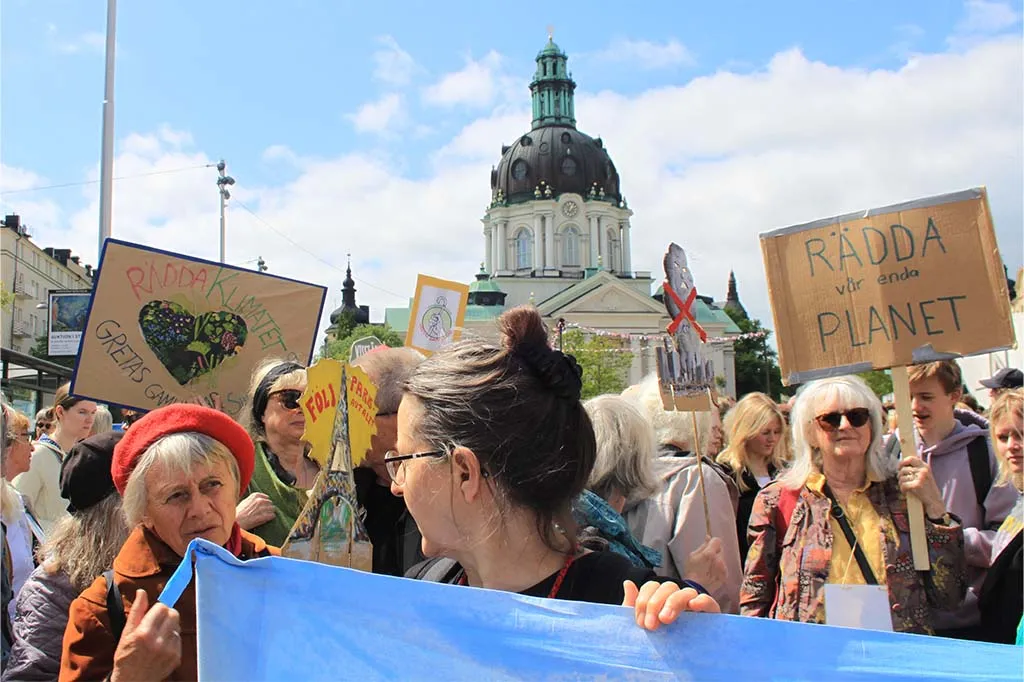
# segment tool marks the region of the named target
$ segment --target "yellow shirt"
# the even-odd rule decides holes
[[[853,491],[843,508],[847,519],[857,541],[865,555],[879,585],[886,585],[885,564],[882,547],[881,519],[865,492],[873,481],[869,481],[863,486]],[[830,516],[830,525],[834,538],[827,582],[831,584],[854,584],[865,585],[866,581],[853,555],[853,549],[848,542],[837,519]],[[808,489],[820,496],[825,497],[823,489],[826,481],[822,474],[815,472],[809,476],[806,484]]]

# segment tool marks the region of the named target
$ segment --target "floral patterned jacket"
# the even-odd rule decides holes
[[[779,541],[776,530],[780,514],[778,510],[781,488],[778,482],[773,482],[759,492],[754,502],[748,529],[749,548],[740,597],[740,614],[794,621],[824,623],[824,587],[829,575],[833,536],[830,523],[831,501],[804,487],[800,489],[785,536]],[[955,609],[965,597],[966,581],[963,530],[957,518],[953,516],[951,526],[936,525],[925,518],[931,572],[917,572],[913,567],[906,500],[894,478],[870,484],[867,495],[881,519],[882,547],[886,565],[885,583],[888,588],[894,631],[928,634],[933,633],[933,611]]]

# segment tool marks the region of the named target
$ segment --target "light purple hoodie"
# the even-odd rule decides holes
[[[978,436],[984,437],[989,447],[989,464],[993,483],[997,477],[997,460],[990,443],[987,421],[981,416],[956,410],[957,423],[951,433],[938,443],[930,447],[924,447],[919,434],[915,433],[919,453],[931,467],[934,478],[941,491],[947,510],[959,517],[963,525],[969,588],[964,602],[956,612],[937,612],[936,629],[960,628],[975,625],[981,620],[977,605],[977,595],[992,560],[993,543],[999,526],[1014,507],[1020,495],[1012,486],[992,486],[984,502],[984,510],[978,505],[969,463],[967,445]]]

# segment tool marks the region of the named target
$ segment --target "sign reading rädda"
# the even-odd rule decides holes
[[[1014,345],[1007,288],[984,188],[978,188],[785,228],[760,236],[779,348],[783,379],[788,385],[822,377],[911,364],[1008,348]]]
[[[199,400],[212,404],[219,401],[225,411],[234,414],[243,406],[252,369],[264,358],[277,357],[307,364],[311,357],[327,288],[110,239],[105,242],[99,275],[84,332],[72,388],[74,394],[109,403],[148,410],[172,403]]]

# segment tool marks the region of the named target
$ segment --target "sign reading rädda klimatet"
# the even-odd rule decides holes
[[[789,385],[818,377],[891,367],[1012,347],[1014,342],[1006,280],[999,255],[985,189],[979,188],[812,222],[760,235],[777,337],[783,380]]]
[[[265,358],[281,358],[307,364],[311,357],[326,291],[323,287],[109,239],[103,250],[99,277],[86,324],[72,388],[74,394],[100,401],[148,410],[172,403],[201,399],[210,404],[219,400],[226,411],[234,415],[243,406],[253,368]]]

